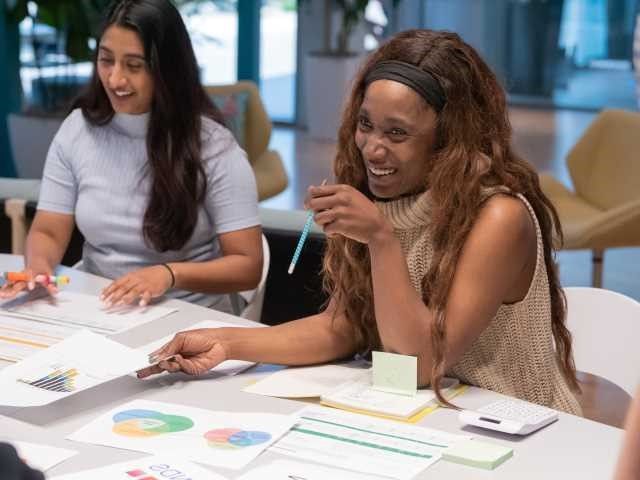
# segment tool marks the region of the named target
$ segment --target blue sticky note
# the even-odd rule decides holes
[[[372,377],[372,388],[377,390],[404,395],[415,396],[417,392],[417,357],[377,351],[372,351],[373,372]]]

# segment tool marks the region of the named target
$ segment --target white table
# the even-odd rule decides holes
[[[0,437],[46,444],[75,450],[81,453],[48,471],[49,475],[62,474],[145,456],[141,453],[68,441],[63,438],[100,414],[121,404],[139,398],[181,404],[214,410],[291,413],[306,405],[299,402],[249,394],[241,391],[244,386],[268,373],[266,366],[258,366],[238,376],[193,380],[182,374],[158,377],[144,381],[131,377],[124,377],[43,407],[21,409],[0,407]],[[456,412],[441,408],[426,417],[420,424],[452,433],[469,434],[514,448],[514,456],[492,472],[441,461],[416,478],[486,479],[605,479],[611,477],[622,439],[622,430],[563,413],[559,421],[528,437],[522,438],[459,425]],[[203,320],[212,319],[247,325],[245,320],[172,299],[169,303],[179,309],[176,313],[112,338],[132,347],[138,346]],[[70,269],[61,268],[73,278],[68,290],[95,294],[108,283],[104,279]],[[501,397],[496,393],[477,388],[471,388],[453,401],[458,405],[465,408],[477,408]],[[0,270],[22,269],[22,257],[0,254]],[[248,469],[280,456],[266,451]],[[222,469],[219,473],[235,479],[241,473]]]

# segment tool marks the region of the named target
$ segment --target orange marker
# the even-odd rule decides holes
[[[4,272],[3,271],[2,276],[6,281],[14,283],[14,282],[25,281],[29,281],[29,277],[26,273],[22,272]]]

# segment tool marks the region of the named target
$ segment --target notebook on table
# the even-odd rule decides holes
[[[437,400],[434,391],[430,389],[420,389],[415,396],[403,395],[381,391],[373,388],[370,379],[360,379],[345,383],[335,390],[321,396],[321,404],[332,407],[365,413],[378,415],[393,419],[406,421],[419,412],[432,405],[437,405]],[[441,389],[445,398],[454,394],[459,384],[458,379],[444,378],[441,383]]]

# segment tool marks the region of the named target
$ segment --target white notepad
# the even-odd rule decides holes
[[[321,403],[325,405],[350,410],[356,410],[404,420],[408,419],[425,408],[436,403],[436,397],[434,391],[430,389],[419,390],[415,396],[401,395],[377,390],[373,388],[370,380],[356,380],[344,384],[338,389],[330,393],[321,396]],[[445,397],[459,384],[458,379],[445,378],[442,382],[442,390]]]

